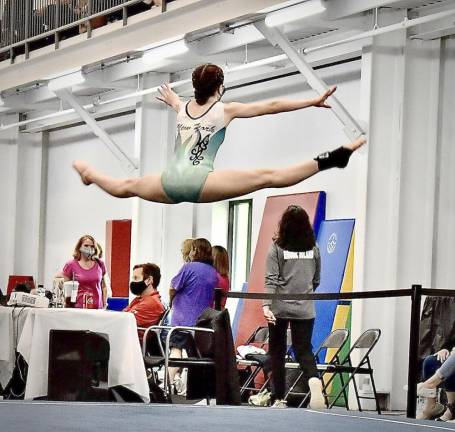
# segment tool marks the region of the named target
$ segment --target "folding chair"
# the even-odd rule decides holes
[[[144,360],[153,353],[157,356],[162,356],[164,361],[164,351],[161,350],[161,345],[156,345],[155,335],[158,333],[152,330],[156,326],[151,326],[147,327],[137,327],[139,338],[142,342],[142,351]],[[170,313],[170,308],[166,308],[163,313],[157,325],[162,326],[167,325],[168,317]]]
[[[198,338],[194,337],[197,333],[213,335],[215,330],[199,327],[175,326],[158,325],[152,326],[146,329],[143,340],[143,351],[145,366],[153,369],[164,366],[164,392],[168,402],[172,402],[172,394],[168,371],[170,367],[176,367],[180,368],[191,367],[215,367],[215,362],[213,358],[203,356],[199,344]],[[189,342],[188,357],[182,358],[173,358],[169,356],[170,350],[170,340],[172,335],[175,331],[184,332],[189,335]],[[164,348],[161,339],[160,334],[163,330],[167,331]],[[149,336],[152,331],[155,336],[153,339],[152,351],[149,344],[150,339]],[[209,405],[209,397],[207,397],[207,402]],[[202,342],[206,344],[207,340]]]
[[[369,329],[362,333],[354,343],[343,361],[339,364],[333,364],[328,366],[326,371],[333,374],[326,385],[329,385],[338,374],[341,377],[343,373],[348,373],[349,377],[331,403],[328,408],[332,408],[342,395],[346,398],[346,391],[351,381],[352,381],[358,406],[359,411],[362,411],[360,399],[375,399],[377,414],[381,414],[376,388],[373,376],[373,371],[369,357],[373,349],[379,340],[381,333],[381,329]],[[357,374],[368,375],[370,378],[374,397],[360,396],[355,378]],[[352,363],[351,356],[354,350],[365,350],[355,367]]]
[[[271,378],[266,377],[263,384],[259,389],[255,385],[255,380],[257,376],[264,368],[264,366],[268,358],[268,354],[257,354],[254,359],[241,359],[237,358],[237,365],[247,370],[248,375],[242,385],[240,390],[241,396],[247,391],[254,392],[258,392],[265,388]],[[260,348],[265,349],[268,343],[269,333],[267,326],[259,326],[250,336],[247,340],[244,345],[253,345]]]
[[[138,327],[139,339],[142,333],[142,354],[147,373],[147,377],[151,390],[156,388],[159,382],[158,377],[158,370],[164,366],[165,358],[164,349],[162,345],[161,334],[159,330],[154,330],[154,326],[150,326],[146,328]],[[170,308],[166,308],[157,325],[163,325],[167,324],[168,317],[170,312]]]
[[[317,364],[317,368],[323,385],[323,393],[327,407],[328,405],[328,397],[326,391],[330,382],[324,385],[323,377],[330,366],[340,364],[340,353],[349,337],[349,331],[346,329],[335,329],[325,339],[314,354],[316,361],[317,361],[322,350],[327,349],[335,349],[335,351],[328,363],[321,364]],[[297,407],[301,408],[306,403],[310,394],[309,392],[304,393],[294,391],[303,376],[303,372],[302,370],[289,389],[285,396],[285,400],[291,395],[306,395]],[[293,362],[287,362],[284,366],[288,369],[300,369],[299,363]],[[347,394],[345,390],[343,393],[347,404]],[[343,378],[341,375],[342,385],[343,383]]]

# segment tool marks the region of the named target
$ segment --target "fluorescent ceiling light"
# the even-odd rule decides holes
[[[80,67],[76,67],[63,71],[65,72],[60,71],[59,73],[55,73],[50,75],[43,78],[45,80],[50,80],[64,76],[79,72],[81,69]]]
[[[145,63],[150,64],[155,64],[161,60],[177,56],[185,53],[189,51],[189,48],[184,39],[183,39],[162,45],[152,49],[145,52],[142,58]]]
[[[160,40],[160,41],[149,44],[138,49],[138,51],[147,51],[156,48],[160,46],[179,41],[185,38],[185,34],[180,34],[176,36],[171,38]]]
[[[257,12],[260,14],[264,13],[264,14],[272,12],[278,10],[276,9],[281,9],[284,7],[286,7],[300,3],[301,3],[302,0],[289,0],[284,3],[281,3],[278,5],[273,6],[262,9]]]
[[[66,75],[59,77],[53,79],[48,82],[48,88],[53,92],[64,89],[70,88],[77,85],[82,84],[86,81],[83,73],[79,69],[79,71]]]
[[[284,9],[268,14],[265,19],[265,24],[269,27],[275,27],[320,14],[326,11],[325,0],[309,0],[298,5],[288,7]]]

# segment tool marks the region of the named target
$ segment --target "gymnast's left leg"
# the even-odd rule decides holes
[[[122,198],[139,197],[146,200],[161,203],[171,203],[162,187],[160,175],[151,175],[138,178],[134,178],[116,179],[101,173],[96,170],[83,161],[74,161],[73,166],[80,176],[84,184],[89,185],[93,183],[109,194],[115,197]]]

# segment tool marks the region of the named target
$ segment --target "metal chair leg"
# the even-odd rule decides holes
[[[350,410],[348,396],[347,389],[346,389],[344,390],[343,391],[343,395],[345,402],[345,406],[348,411]],[[343,373],[340,373],[340,379],[342,387],[343,388],[344,386],[344,382]]]
[[[370,377],[372,385],[373,392],[376,404],[376,408],[379,415],[381,414],[381,410],[380,409],[378,397],[374,380],[373,376],[373,372],[372,374],[371,372]]]

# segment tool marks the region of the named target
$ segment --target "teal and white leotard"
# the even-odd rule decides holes
[[[197,203],[208,175],[213,169],[213,165],[217,152],[225,137],[224,104],[220,102],[216,102],[202,115],[196,118],[191,116],[188,112],[188,103],[181,105],[177,117],[177,132],[173,159],[161,176],[161,181],[164,191],[169,199],[174,203],[187,202]]]

